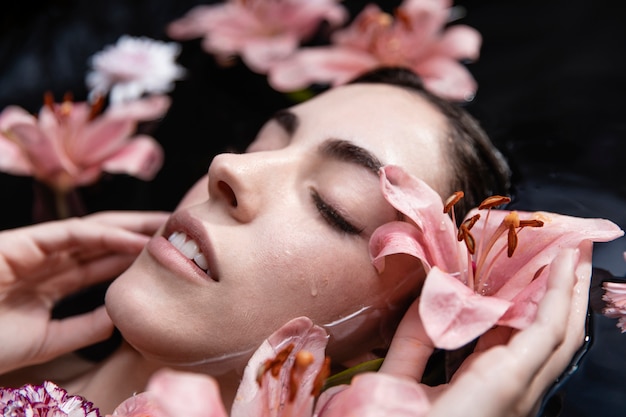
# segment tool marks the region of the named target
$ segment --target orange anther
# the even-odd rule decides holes
[[[458,191],[454,193],[446,200],[444,208],[444,213],[448,213],[457,202],[462,198],[463,198],[464,194],[462,191]]]
[[[510,202],[511,200],[509,197],[496,195],[487,198],[480,204],[478,208],[479,210],[486,209],[490,209],[497,206]]]

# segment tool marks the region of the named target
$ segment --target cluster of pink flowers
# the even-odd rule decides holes
[[[342,84],[362,73],[380,66],[398,66],[410,68],[422,77],[426,88],[443,97],[454,100],[472,100],[477,87],[472,75],[460,61],[473,61],[478,58],[482,38],[474,28],[460,24],[448,26],[452,13],[452,0],[405,0],[390,16],[373,3],[366,6],[347,27],[338,28],[347,20],[347,11],[334,0],[230,0],[220,4],[198,6],[168,26],[168,33],[172,38],[182,40],[203,37],[203,48],[223,63],[232,62],[233,57],[239,56],[248,67],[257,72],[267,74],[270,85],[276,90],[285,92],[296,91],[317,83],[334,86]],[[327,22],[332,32],[327,46],[298,47],[314,34],[322,21]]]

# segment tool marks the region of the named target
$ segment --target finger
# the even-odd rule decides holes
[[[99,223],[106,224],[122,228],[139,233],[150,235],[154,234],[161,226],[165,224],[171,213],[158,211],[104,211],[85,216],[84,219],[95,221]]]
[[[434,349],[432,343],[426,334],[422,324],[418,309],[419,305],[419,298],[412,303],[412,304],[405,314],[396,331],[385,359],[379,371],[398,376],[406,376],[421,381],[427,363]]]
[[[13,230],[0,233],[0,279],[5,282],[9,282],[33,271],[52,266],[64,259],[59,253],[69,250],[83,251],[87,253],[97,251],[118,253],[135,254],[139,253],[149,239],[147,236],[96,222],[78,219],[70,219],[41,224]]]
[[[574,269],[578,253],[567,249],[560,254],[551,266],[546,293],[540,303],[536,319],[529,327],[515,334],[507,345],[497,346],[478,356],[461,375],[457,375],[457,378],[433,409],[433,416],[454,415],[455,412],[484,417],[510,415],[526,415],[534,403],[528,398],[521,401],[533,379],[563,340],[571,306],[571,298],[575,282]],[[484,404],[479,410],[475,410],[475,404]]]
[[[44,338],[38,356],[37,354],[38,363],[44,362],[51,359],[76,350],[105,340],[112,335],[114,328],[113,324],[104,307],[102,306],[88,313],[59,320],[54,320],[50,322],[49,330]]]
[[[55,302],[66,296],[93,285],[111,280],[117,277],[129,267],[136,258],[134,255],[113,255],[104,257],[84,263],[76,263],[73,265],[69,265],[63,270],[47,278],[45,283],[41,283],[39,292],[48,294],[51,300]]]

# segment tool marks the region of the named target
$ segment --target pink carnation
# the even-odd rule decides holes
[[[98,409],[94,407],[92,403],[85,400],[81,397],[68,395],[68,392],[51,382],[46,381],[41,385],[37,386],[28,384],[18,388],[0,388],[0,411],[3,416],[22,417],[101,417]]]

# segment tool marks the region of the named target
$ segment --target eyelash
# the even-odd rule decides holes
[[[322,217],[330,226],[343,233],[354,235],[359,235],[364,230],[358,228],[345,219],[336,209],[324,201],[317,191],[311,189],[311,196],[317,209]]]

